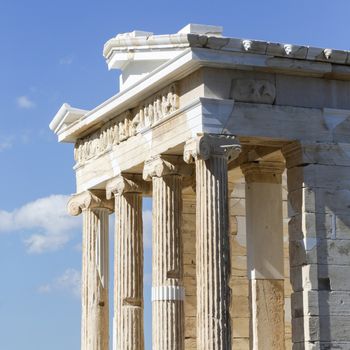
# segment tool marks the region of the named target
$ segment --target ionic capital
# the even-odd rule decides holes
[[[150,181],[154,177],[160,177],[168,175],[175,175],[188,176],[192,175],[193,170],[186,164],[183,161],[180,156],[166,155],[160,155],[153,157],[146,161],[144,166],[143,175],[143,180]]]
[[[230,135],[218,134],[203,134],[191,139],[186,142],[184,150],[184,159],[186,163],[191,163],[198,159],[207,160],[213,156],[222,156],[227,157],[228,161],[232,161],[238,157],[241,151],[241,147],[238,141],[235,136]]]
[[[87,209],[107,209],[111,211],[114,209],[113,202],[106,199],[104,191],[100,190],[93,190],[89,191],[85,191],[81,193],[72,196],[67,205],[68,213],[73,216],[77,216]]]
[[[241,169],[244,175],[247,183],[248,182],[279,183],[281,183],[282,179],[282,174],[285,168],[285,164],[283,162],[269,161],[256,161],[252,162],[245,163],[241,165]]]
[[[106,187],[106,195],[107,199],[111,199],[115,195],[122,195],[125,193],[142,193],[143,191],[142,180],[140,175],[134,174],[121,174],[108,181]]]

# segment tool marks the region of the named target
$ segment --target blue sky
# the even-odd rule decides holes
[[[79,288],[81,257],[80,245],[81,241],[80,219],[68,217],[65,212],[66,196],[75,192],[72,145],[59,144],[47,126],[64,101],[77,108],[91,109],[118,91],[117,71],[108,72],[102,53],[103,43],[118,33],[139,29],[161,34],[174,33],[190,22],[223,25],[225,35],[229,36],[343,49],[350,50],[350,37],[349,22],[350,4],[349,0],[237,1],[190,1],[178,0],[173,2],[157,1],[62,0],[58,1],[28,0],[2,0],[0,5],[0,131],[0,271],[2,278],[0,293],[0,350],[79,350],[80,336],[80,311]],[[145,255],[146,283],[146,319],[151,320],[149,291],[151,250],[149,245],[150,233],[150,201],[145,201],[147,240]],[[146,323],[146,344],[150,350],[150,322]]]

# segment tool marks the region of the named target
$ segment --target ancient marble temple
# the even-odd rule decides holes
[[[88,112],[63,104],[50,125],[60,142],[74,143],[76,191],[68,203],[69,213],[83,216],[81,350],[143,350],[145,337],[152,338],[153,350],[215,350],[350,349],[350,53],[346,51],[224,37],[221,27],[190,24],[175,34],[161,35],[139,31],[117,35],[106,43],[103,51],[109,69],[120,69],[120,92]],[[143,300],[143,235],[142,202],[143,197],[152,197],[152,300]],[[115,243],[113,287],[114,305],[109,304],[109,239],[113,234]],[[152,302],[152,334],[144,334],[144,302]],[[115,227],[110,229],[108,216],[115,212]],[[113,310],[113,324],[109,325],[109,309]]]

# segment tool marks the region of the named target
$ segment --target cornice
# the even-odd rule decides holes
[[[123,52],[143,51],[150,50],[182,49],[190,46],[187,34],[174,34],[170,35],[150,35],[138,37],[126,36],[118,36],[107,41],[104,46],[103,53],[104,57],[108,60],[111,56],[114,51]]]
[[[173,59],[168,61],[144,77],[139,80],[134,84],[110,98],[92,110],[85,114],[84,118],[71,123],[67,129],[58,136],[58,142],[69,142],[74,143],[83,134],[89,130],[89,133],[94,131],[102,122],[106,122],[115,116],[137,106],[142,100],[147,98],[154,93],[179,79],[184,77],[199,68],[201,67],[196,60],[192,60],[192,53],[190,49],[186,49]]]
[[[49,125],[50,129],[59,135],[65,129],[88,113],[90,111],[71,107],[68,103],[64,103],[59,110]]]
[[[173,45],[166,48],[173,51],[172,57],[136,82],[90,111],[75,119],[69,121],[59,133],[53,128],[58,137],[60,142],[75,142],[79,137],[95,130],[101,123],[105,123],[116,115],[136,106],[141,101],[167,85],[188,75],[201,67],[213,67],[235,69],[258,69],[262,71],[277,71],[282,73],[322,77],[340,76],[344,80],[350,80],[350,51],[319,48],[281,43],[273,43],[264,41],[240,39],[196,34],[185,34],[179,33],[174,35],[152,36],[152,41],[148,36],[135,38],[121,39],[114,38],[106,44],[105,53],[107,58],[113,46],[117,45],[118,49],[129,48],[136,44],[139,50],[152,54],[151,45],[161,48],[167,46],[171,40],[175,41]],[[51,123],[58,125],[63,117],[59,112]],[[147,47],[144,45],[147,40]]]
[[[210,25],[196,24],[190,23],[175,34],[155,35],[151,32],[139,31],[118,34],[117,36],[108,40],[104,46],[103,54],[107,61],[108,62],[113,54],[118,53],[127,53],[129,57],[130,62],[135,58],[131,53],[144,52],[149,52],[155,61],[167,56],[161,54],[165,52],[174,51],[188,47],[192,44],[189,38],[189,34],[195,34],[209,36],[222,36],[223,27]]]

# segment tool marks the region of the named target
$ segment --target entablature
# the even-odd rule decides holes
[[[82,138],[78,139],[75,145],[75,159],[77,166],[85,162],[90,159],[100,155],[110,150],[113,146],[117,145],[133,136],[139,133],[143,133],[148,129],[152,127],[158,122],[175,112],[179,109],[179,103],[178,88],[176,83],[173,83],[155,95],[147,99],[140,104],[138,108],[126,111],[109,121],[98,130]]]
[[[138,131],[134,131],[121,141],[120,134],[115,134],[119,129],[119,124],[112,124],[109,131],[95,133],[95,140],[91,136],[82,140],[77,146],[76,151],[77,161],[76,170],[78,189],[83,190],[103,186],[104,182],[124,172],[141,174],[146,160],[160,154],[183,155],[186,141],[201,134],[234,135],[243,146],[261,146],[276,149],[280,148],[286,143],[297,140],[311,142],[346,142],[350,134],[350,110],[344,110],[280,106],[258,103],[236,102],[232,100],[215,99],[200,97],[184,107],[175,110]],[[119,138],[119,142],[114,143],[114,137]]]
[[[76,175],[78,192],[104,188],[106,182],[122,173],[142,174],[145,161],[159,155],[183,155],[185,142],[198,135],[209,134],[234,136],[242,146],[242,155],[229,166],[236,168],[244,157],[245,149],[263,147],[264,151],[277,150],[292,141],[309,142],[348,142],[350,135],[350,57],[348,51],[333,50],[222,37],[220,27],[192,25],[176,34],[169,36],[158,36],[145,32],[136,32],[116,37],[106,45],[105,53],[108,60],[117,60],[119,69],[135,63],[143,64],[148,60],[161,61],[166,58],[165,51],[171,52],[168,58],[132,83],[117,94],[90,111],[76,109],[64,104],[50,125],[62,142],[70,142],[75,144]],[[138,53],[128,60],[128,48]]]
[[[161,59],[162,63],[156,66],[150,66],[150,71],[142,72],[140,77],[117,94],[92,110],[72,119],[66,124],[65,129],[58,133],[59,141],[64,142],[73,142],[85,135],[94,131],[117,115],[134,108],[143,100],[172,83],[180,80],[203,67],[260,72],[346,81],[350,81],[350,53],[346,51],[270,42],[222,37],[219,29],[208,30],[192,25],[188,30],[174,34],[181,42],[181,50],[178,42],[171,36],[159,36],[144,32],[139,32],[114,38],[106,45],[105,52],[107,59],[110,60],[112,55],[128,53],[128,48],[132,48],[133,52],[142,52],[144,57],[139,60],[144,65],[146,52],[150,60],[160,58],[158,50],[153,50],[155,46],[162,50],[162,45],[166,45],[166,50],[173,50],[173,54]],[[130,61],[125,61],[128,65],[135,60],[135,55],[127,54],[125,60],[130,56]]]

